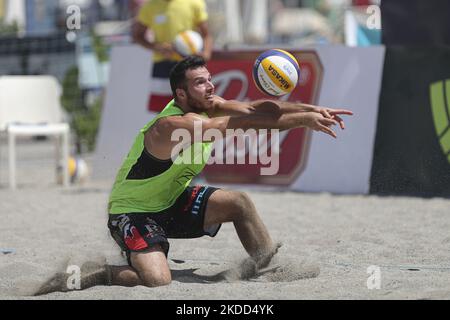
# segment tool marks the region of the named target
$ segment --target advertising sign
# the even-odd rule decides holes
[[[246,152],[246,157],[244,163],[230,163],[224,159],[223,164],[213,164],[206,167],[204,171],[204,177],[208,182],[217,183],[258,184],[277,185],[288,186],[297,179],[305,166],[310,138],[309,130],[302,128],[280,133],[279,140],[279,155],[274,155],[279,157],[278,174],[262,175],[260,169],[269,164],[258,161],[251,163],[251,148],[243,146],[242,150],[236,152]],[[260,55],[261,51],[240,51],[236,52],[220,52],[215,54],[212,60],[208,64],[208,68],[212,75],[216,90],[216,94],[226,99],[233,99],[242,101],[251,100],[266,99],[271,97],[264,94],[255,86],[252,75],[252,69],[256,58]],[[299,83],[296,89],[288,95],[282,97],[281,100],[294,101],[300,101],[306,103],[316,103],[322,77],[322,66],[318,57],[313,51],[306,51],[290,50],[300,64],[301,73]],[[272,156],[274,151],[269,141],[272,136],[268,135],[268,139],[259,139],[257,148],[269,148]],[[214,146],[217,147],[227,147],[222,142]]]
[[[314,132],[302,128],[280,132],[278,147],[274,149],[267,141],[274,136],[267,132],[267,139],[258,140],[256,144],[258,151],[266,151],[269,159],[278,158],[279,164],[275,166],[259,155],[255,162],[251,161],[255,151],[246,144],[239,150],[240,145],[236,144],[235,160],[244,159],[243,163],[236,161],[230,164],[227,160],[228,153],[223,153],[225,162],[216,161],[205,167],[202,178],[212,185],[229,184],[253,187],[272,187],[305,192],[368,193],[377,118],[378,104],[384,56],[384,47],[352,48],[341,46],[322,46],[312,50],[288,49],[300,63],[301,75],[298,87],[290,95],[280,98],[292,101],[299,101],[334,108],[344,108],[352,110],[356,115],[345,118],[346,130],[336,130],[338,138],[334,139],[320,132]],[[152,70],[151,53],[136,45],[115,47],[112,51],[110,79],[106,93],[93,167],[93,174],[96,179],[113,179],[139,130],[155,116],[147,110],[149,79]],[[227,99],[252,100],[270,97],[261,93],[255,86],[251,73],[254,61],[265,50],[261,48],[250,51],[245,50],[222,52],[215,52],[212,60],[208,62],[208,68],[212,74],[217,94]],[[277,174],[261,174],[264,169],[277,168]],[[216,152],[224,149],[216,148],[210,158],[218,158]],[[272,153],[279,153],[273,158]]]
[[[404,47],[388,47],[386,51],[386,58],[381,95],[371,178],[371,193],[431,196],[450,196],[450,93],[450,50],[445,47],[424,47],[420,48]]]

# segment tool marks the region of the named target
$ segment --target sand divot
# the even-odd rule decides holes
[[[282,255],[278,255],[274,259],[267,268],[259,270],[258,275],[258,281],[277,282],[289,282],[306,279],[315,278],[319,276],[320,272],[320,268],[318,264],[313,262],[310,262],[306,260],[302,260],[296,257],[287,257]]]
[[[56,292],[67,292],[86,289],[101,284],[106,285],[108,281],[106,270],[106,258],[100,258],[83,262],[79,258],[75,259],[73,258],[68,258],[65,269],[58,272],[46,280],[33,295],[36,296],[40,296]],[[80,288],[74,289],[68,287],[68,281],[72,274],[67,272],[71,270],[71,266],[79,266],[81,275],[80,282]]]
[[[257,269],[256,264],[252,259],[246,259],[237,266],[224,271],[219,274],[226,282],[248,281],[269,282],[289,282],[306,279],[315,278],[319,276],[320,272],[320,268],[317,263],[310,262],[296,258],[277,257],[266,267],[262,269]]]
[[[263,263],[264,267],[259,267],[257,262],[250,258],[246,258],[236,266],[222,272],[218,276],[222,277],[224,281],[230,282],[243,281],[241,280],[264,282],[289,282],[318,277],[320,273],[320,268],[318,264],[292,255],[287,255],[279,250],[282,246],[282,244],[277,242],[275,251],[267,258],[265,263]],[[271,262],[267,262],[269,258]]]

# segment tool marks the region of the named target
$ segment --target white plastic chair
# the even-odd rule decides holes
[[[57,151],[57,161],[61,160],[63,172],[63,186],[69,186],[69,174],[68,170],[69,148],[69,125],[62,121],[62,110],[60,104],[60,95],[61,89],[57,80],[51,76],[0,76],[0,133],[6,133],[8,138],[9,174],[9,185],[11,189],[17,189],[16,176],[16,137],[23,136],[54,136],[58,137]]]

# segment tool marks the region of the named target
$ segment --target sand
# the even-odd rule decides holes
[[[92,181],[66,189],[54,185],[54,166],[51,157],[51,145],[43,142],[19,147],[19,165],[19,191],[10,191],[7,187],[7,165],[5,152],[0,154],[0,247],[5,253],[0,253],[0,299],[200,299],[240,299],[300,300],[307,299],[450,299],[450,200],[439,198],[386,197],[353,195],[312,194],[247,190],[274,239],[284,244],[268,267],[246,281],[221,276],[228,270],[235,270],[247,256],[231,224],[224,225],[216,238],[203,238],[191,240],[171,240],[169,259],[173,280],[170,286],[156,288],[136,287],[132,288],[99,286],[82,291],[49,294],[37,297],[30,296],[43,282],[57,272],[65,271],[69,265],[82,266],[87,260],[119,265],[126,263],[117,246],[111,238],[106,227],[106,207],[111,181]]]

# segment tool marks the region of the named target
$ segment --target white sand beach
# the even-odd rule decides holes
[[[308,194],[288,192],[248,191],[275,241],[284,243],[267,272],[246,281],[218,281],[216,275],[223,271],[237,266],[246,256],[232,225],[224,225],[216,238],[205,238],[190,240],[172,240],[169,256],[173,277],[172,285],[158,288],[136,287],[132,288],[99,286],[82,291],[57,293],[36,297],[30,296],[45,280],[56,272],[65,271],[68,265],[81,265],[87,261],[105,261],[110,264],[126,264],[125,260],[108,232],[106,207],[111,181],[92,181],[66,189],[56,186],[51,144],[44,142],[30,144],[24,143],[18,149],[18,191],[10,191],[7,187],[7,162],[4,143],[0,155],[0,250],[0,299],[202,299],[243,299],[297,300],[310,299],[450,299],[450,199],[432,198],[386,197],[355,195]],[[379,282],[372,282],[369,266],[375,266],[379,272]]]

